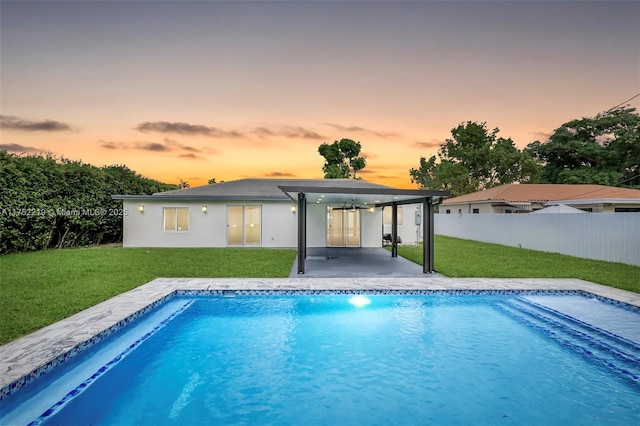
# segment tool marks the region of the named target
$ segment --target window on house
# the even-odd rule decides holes
[[[386,225],[392,225],[392,207],[385,207],[383,211],[383,224]],[[397,223],[398,225],[402,225],[402,207],[398,207],[397,210]]]
[[[446,209],[446,214],[450,214],[451,212],[451,210],[450,209]]]
[[[479,214],[479,208],[474,208],[472,211],[473,214]]]
[[[189,208],[183,207],[181,208],[164,208],[164,231],[189,231]]]

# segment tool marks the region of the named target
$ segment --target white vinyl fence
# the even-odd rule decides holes
[[[585,214],[435,214],[435,234],[549,252],[559,253],[584,258],[616,262],[640,266],[640,213],[593,213]]]

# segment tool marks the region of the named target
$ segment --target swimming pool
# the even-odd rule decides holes
[[[426,292],[339,294],[332,292],[297,293],[228,292],[206,297],[181,296],[172,298],[140,321],[128,326],[66,363],[65,367],[42,377],[2,401],[2,424],[20,424],[190,424],[195,423],[298,424],[494,424],[498,422],[509,424],[637,424],[640,420],[640,313],[584,294],[538,294],[534,292],[475,292]]]

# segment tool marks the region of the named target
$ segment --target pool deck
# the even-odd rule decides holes
[[[317,278],[307,277],[274,279],[270,278],[254,279],[160,278],[87,309],[49,326],[0,347],[0,388],[7,386],[69,351],[75,347],[156,301],[178,290],[372,290],[568,290],[583,291],[640,307],[640,294],[630,292],[575,279],[498,279],[476,278],[446,278],[433,273],[417,277],[393,278]]]

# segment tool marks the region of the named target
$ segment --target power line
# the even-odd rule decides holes
[[[607,112],[612,110],[622,105],[627,103],[632,100],[640,96],[640,93],[637,94],[629,99],[613,107],[608,110],[607,111]]]

